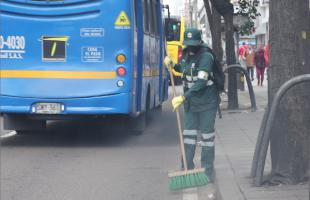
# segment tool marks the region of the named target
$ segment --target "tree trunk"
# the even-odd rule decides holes
[[[268,184],[295,184],[301,182],[306,181],[309,164],[308,160],[309,156],[309,146],[310,114],[309,116],[310,106],[309,102],[310,96],[310,84],[304,84],[296,86],[288,92],[282,101],[276,116],[276,122],[273,127],[270,145],[272,164],[272,169],[271,174],[268,180]],[[309,34],[310,23],[309,12],[309,0],[272,0],[270,3],[270,48],[269,86],[270,90],[269,93],[271,101],[274,95],[281,85],[292,77],[303,74],[310,73],[309,59],[310,55]]]
[[[221,31],[222,33],[221,26],[221,16],[216,10],[214,6],[210,6],[210,1],[208,0],[204,0],[204,3],[207,14],[212,37],[212,48],[215,54],[219,61],[222,61],[223,59],[223,52],[221,40]]]
[[[235,64],[236,62],[235,46],[234,37],[233,15],[232,13],[228,13],[224,15],[225,25],[226,48],[226,53],[227,65]],[[228,109],[238,109],[238,100],[237,85],[236,70],[231,68],[228,72]]]
[[[228,65],[235,64],[236,64],[235,44],[234,39],[234,33],[233,18],[234,10],[233,6],[230,2],[230,0],[210,0],[214,8],[224,17],[225,23],[225,29],[226,51],[226,60]],[[238,109],[238,98],[237,87],[236,70],[232,69],[228,71],[228,109]]]

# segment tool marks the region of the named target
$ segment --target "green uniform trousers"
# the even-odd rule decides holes
[[[185,152],[187,161],[188,169],[192,169],[196,167],[195,166],[193,161],[195,153],[197,138],[198,133],[201,133],[201,139],[202,137],[201,145],[202,149],[201,154],[201,167],[206,169],[207,175],[212,176],[214,168],[215,148],[214,139],[215,141],[215,121],[217,110],[217,108],[213,108],[205,111],[199,112],[191,112],[185,111],[184,114],[184,132],[183,130]]]

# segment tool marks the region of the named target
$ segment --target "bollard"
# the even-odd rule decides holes
[[[248,87],[249,93],[251,104],[252,111],[256,111],[257,110],[256,101],[256,100],[253,88],[252,83],[248,74],[247,70],[242,67],[238,64],[233,64],[235,65],[231,65],[227,66],[227,67],[224,71],[224,73],[228,71],[228,70],[233,68],[238,69],[238,70],[243,72],[246,78],[247,83]]]

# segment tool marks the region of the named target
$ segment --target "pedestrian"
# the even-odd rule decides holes
[[[245,53],[246,61],[247,71],[252,81],[254,80],[254,59],[255,53],[252,47],[250,46],[249,46],[246,51]]]
[[[257,52],[255,54],[254,59],[254,63],[256,68],[257,78],[258,82],[257,83],[258,86],[263,86],[264,76],[266,65],[265,59],[264,56],[264,51],[261,45],[260,45]]]
[[[245,70],[246,68],[246,59],[245,54],[247,47],[245,42],[243,42],[239,49],[239,62],[242,68],[243,67]]]
[[[214,178],[215,141],[215,120],[219,102],[219,97],[217,89],[212,79],[214,69],[214,58],[210,52],[208,46],[201,40],[201,32],[196,29],[187,29],[184,34],[184,44],[186,47],[184,48],[181,62],[175,65],[174,69],[183,74],[183,88],[184,94],[173,98],[172,103],[174,109],[176,109],[182,104],[184,104],[184,132],[183,130],[185,152],[188,168],[191,169],[195,168],[193,160],[194,158],[198,133],[201,133],[202,142],[200,144],[202,148],[201,155],[201,167],[206,169],[206,173],[212,182]],[[170,58],[166,57],[165,62],[166,66],[172,62]]]

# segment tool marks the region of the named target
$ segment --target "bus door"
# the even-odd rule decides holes
[[[157,11],[156,16],[157,14],[157,32],[158,36],[159,54],[159,97],[159,101],[162,102],[165,100],[166,92],[166,90],[168,82],[166,82],[167,72],[166,67],[164,67],[163,62],[164,58],[166,55],[165,51],[166,46],[164,32],[164,19],[163,17],[164,15],[162,7],[161,1],[157,1],[156,7]]]
[[[159,76],[160,56],[160,41],[159,32],[158,21],[159,21],[158,17],[159,17],[157,8],[157,0],[149,0],[148,2],[149,6],[150,32],[150,54],[151,72],[153,87],[154,95],[154,99],[151,100],[152,104],[150,105],[155,105],[155,106],[159,104],[159,100],[160,84]]]
[[[141,57],[141,48],[142,50],[140,34],[141,35],[140,25],[141,23],[140,17],[141,19],[141,15],[139,11],[141,10],[141,5],[140,0],[134,0],[134,35],[133,48],[134,54],[133,65],[133,69],[134,79],[132,87],[133,98],[132,107],[133,114],[136,114],[140,109],[139,105],[141,100],[139,98],[141,93],[138,92],[141,91],[140,85],[141,87],[141,82],[142,78],[138,75],[142,73],[139,67],[140,66],[142,65]]]
[[[143,32],[144,30],[143,42],[143,80],[147,80],[144,78],[149,78],[151,75],[150,53],[150,33],[149,20],[150,22],[149,16],[148,1],[150,0],[142,0],[143,12]],[[141,100],[142,110],[144,110],[147,96],[147,85],[146,81],[142,81],[142,89]]]

